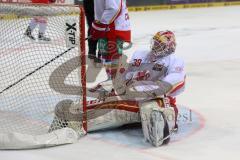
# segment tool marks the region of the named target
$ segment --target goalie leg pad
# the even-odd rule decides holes
[[[80,104],[73,104],[75,103],[71,100],[65,100],[58,103],[55,109],[55,116],[52,122],[48,131],[49,133],[63,128],[70,128],[72,129],[81,137],[86,134],[86,132],[83,128],[82,123],[82,112],[79,111],[81,111]]]
[[[145,140],[152,144],[152,145],[156,147],[166,144],[170,141],[170,133],[168,123],[166,117],[164,113],[155,100],[151,100],[153,101],[144,102],[140,104],[140,112],[142,124],[142,127]]]

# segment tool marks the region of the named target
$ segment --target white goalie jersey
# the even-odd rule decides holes
[[[161,83],[166,85],[162,85],[161,87],[167,87],[165,88],[159,88],[160,90],[163,89],[162,91],[159,91],[159,94],[164,94],[170,96],[175,96],[181,93],[184,89],[185,76],[184,65],[184,61],[173,54],[168,55],[168,56],[156,59],[152,59],[151,54],[149,54],[150,50],[138,50],[134,52],[132,57],[130,61],[130,65],[127,71],[125,79],[136,78],[140,78],[136,80],[140,80],[148,81],[150,85],[145,85],[145,87],[141,87],[142,90],[148,90],[152,83],[157,82],[156,85]]]

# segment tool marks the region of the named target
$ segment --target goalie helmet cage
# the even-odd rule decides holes
[[[25,149],[46,147],[76,142],[87,130],[86,117],[86,86],[85,33],[85,20],[84,11],[81,6],[67,5],[57,5],[53,4],[49,5],[39,4],[11,3],[0,3],[0,80],[0,149]],[[74,118],[66,120],[64,118],[56,124],[56,108],[67,106],[69,113],[74,112],[72,115],[77,114]],[[47,24],[46,29],[45,36],[51,38],[51,42],[46,42],[38,40],[39,28],[44,27],[43,23]],[[32,28],[32,34],[37,40],[32,40],[24,34],[28,26],[31,21],[35,21],[37,25]]]

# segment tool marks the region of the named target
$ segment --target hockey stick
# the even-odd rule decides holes
[[[75,47],[72,47],[66,50],[60,54],[56,56],[47,62],[45,63],[41,66],[37,68],[23,77],[17,81],[13,83],[1,91],[0,94],[1,94],[7,90],[13,87],[25,79],[33,74],[46,66],[62,56],[74,48]]]

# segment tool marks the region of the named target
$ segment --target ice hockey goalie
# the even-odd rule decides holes
[[[100,129],[115,127],[130,123],[141,122],[145,140],[153,145],[157,147],[168,143],[170,140],[171,132],[178,129],[177,120],[178,110],[176,104],[176,96],[184,91],[185,81],[185,77],[184,64],[183,60],[175,56],[176,41],[174,33],[170,31],[160,31],[155,34],[151,40],[151,50],[138,50],[134,52],[129,65],[125,72],[119,75],[118,78],[117,84],[115,84],[111,81],[106,81],[99,84],[92,92],[99,93],[100,97],[104,99],[104,101],[100,100],[94,104],[89,104],[88,109],[88,130],[92,131]],[[75,116],[68,113],[69,108],[74,108],[74,104],[69,101],[69,104],[61,105],[56,110],[56,116],[54,121],[52,126],[56,126],[54,123],[61,123],[61,127],[79,128],[79,122],[77,127],[69,121],[82,121]],[[51,127],[50,131],[54,130],[57,128]],[[122,118],[125,117],[123,116],[132,118]]]

